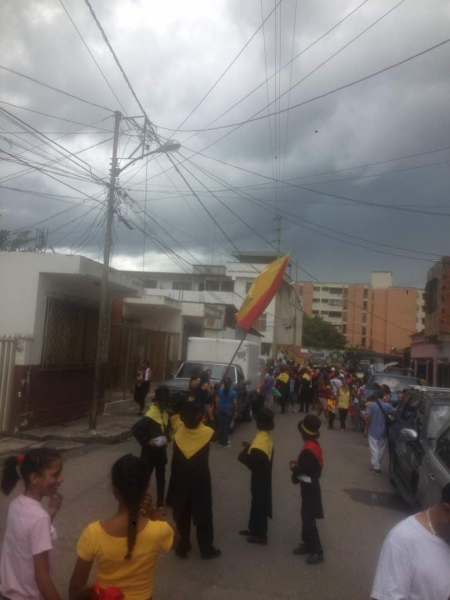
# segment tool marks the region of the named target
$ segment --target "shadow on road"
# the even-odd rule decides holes
[[[386,508],[404,513],[412,513],[411,508],[395,493],[375,491],[358,488],[349,488],[342,490],[347,494],[348,494],[353,501],[366,505]]]

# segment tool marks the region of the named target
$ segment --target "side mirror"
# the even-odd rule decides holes
[[[403,441],[408,442],[417,442],[418,440],[418,432],[413,429],[409,428],[405,428],[400,431],[400,436]]]

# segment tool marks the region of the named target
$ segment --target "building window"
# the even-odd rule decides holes
[[[343,289],[341,288],[329,288],[329,293],[335,295],[342,295],[343,291]]]
[[[213,280],[206,280],[205,283],[205,290],[208,291],[219,291],[220,287],[219,285],[219,281]]]
[[[368,289],[366,288],[365,287],[363,295],[364,299],[367,299],[368,297]]]
[[[221,291],[228,292],[234,292],[234,281],[230,280],[232,281],[222,281],[221,286]]]
[[[345,334],[347,333],[347,325],[345,324],[343,325],[342,326],[342,333]]]
[[[325,298],[323,298],[319,301],[323,304],[327,304],[329,303],[329,299]]]
[[[362,336],[366,336],[367,330],[366,331],[366,326],[362,326],[361,330]]]
[[[364,300],[363,303],[363,311],[367,311],[368,307],[368,303],[367,300]]]
[[[272,346],[271,343],[270,343],[265,342],[261,343],[261,351],[262,355],[267,356],[268,356],[271,354],[271,350]]]
[[[246,293],[248,294],[249,291],[253,284],[253,282],[246,282]]]
[[[341,307],[343,304],[342,300],[335,299],[331,299],[329,302],[330,306],[339,307]]]
[[[362,322],[365,323],[367,322],[367,315],[368,314],[364,313],[362,315]]]
[[[321,287],[319,286],[314,286],[313,289],[314,292],[319,292],[321,291]]]
[[[361,345],[362,347],[366,347],[366,342],[367,344],[366,337],[362,337],[361,340]]]
[[[192,290],[192,282],[190,281],[174,281],[172,284],[172,289],[175,290],[182,290],[187,291]]]
[[[318,316],[319,315],[319,311],[318,310],[314,310],[312,311],[314,316]]]
[[[253,327],[256,331],[263,332],[265,332],[267,327],[267,318],[265,313],[264,313],[257,319]]]
[[[157,280],[149,280],[145,282],[145,287],[149,289],[154,289],[158,288],[158,284]]]
[[[329,311],[329,317],[336,318],[342,318],[342,312],[334,311]]]

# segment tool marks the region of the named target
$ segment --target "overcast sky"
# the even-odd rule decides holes
[[[282,111],[417,54],[449,37],[450,7],[448,0],[280,0],[163,0],[90,0],[138,96],[162,139],[175,138],[182,146],[173,158],[198,197],[193,196],[166,156],[140,161],[121,174],[119,184],[130,195],[117,208],[132,230],[116,218],[114,229],[114,266],[137,269],[189,269],[192,262],[221,263],[235,250],[272,250],[281,231],[281,247],[298,260],[301,278],[340,281],[368,281],[371,270],[391,270],[397,285],[423,286],[428,268],[439,255],[449,254],[450,202],[450,82],[448,76],[450,43],[375,77],[277,115],[237,127],[194,133],[188,131],[239,123],[255,115]],[[1,69],[0,126],[0,228],[41,227],[49,230],[49,243],[57,252],[79,252],[97,259],[101,257],[105,196],[111,150],[114,109],[134,117],[141,113],[83,0],[3,0],[0,9],[0,64],[105,108],[71,98]],[[118,155],[126,158],[139,142],[137,129],[124,119]],[[70,161],[61,161],[63,149],[24,132],[24,121],[74,153],[99,144]],[[46,165],[47,174],[10,160]],[[69,17],[75,24],[103,72],[107,85]],[[175,263],[166,256],[171,249],[177,253]]]

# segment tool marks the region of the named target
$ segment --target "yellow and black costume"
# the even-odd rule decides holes
[[[250,446],[245,448],[239,455],[238,460],[250,469],[251,473],[251,504],[248,530],[242,531],[241,534],[248,535],[248,541],[259,543],[267,543],[268,517],[272,518],[272,466],[274,453],[272,435],[267,431],[259,431]]]
[[[170,434],[169,416],[167,412],[156,403],[153,402],[146,414],[148,442],[142,445],[141,457],[145,464],[149,472],[150,478],[154,469],[156,474],[157,494],[157,505],[161,507],[164,503],[165,487],[165,472],[167,461],[167,445]],[[162,445],[155,445],[157,441]]]
[[[172,469],[167,502],[172,506],[174,518],[180,537],[176,552],[178,556],[185,558],[191,549],[190,538],[191,519],[196,527],[199,547],[203,558],[213,558],[220,553],[213,546],[212,486],[209,465],[209,450],[214,431],[200,422],[195,427],[189,428],[183,423],[174,435]]]

